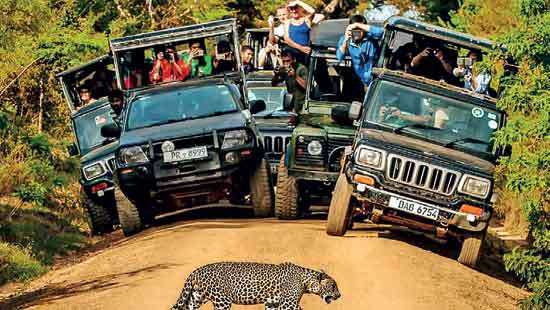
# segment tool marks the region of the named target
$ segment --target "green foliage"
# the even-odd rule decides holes
[[[42,134],[39,134],[34,136],[30,137],[27,138],[27,142],[32,151],[37,153],[38,155],[47,156],[49,155],[51,150],[52,146],[46,135]]]
[[[13,195],[18,198],[23,202],[28,202],[34,204],[39,205],[43,204],[46,200],[46,196],[48,189],[41,183],[34,181],[29,182],[31,183],[24,184],[18,187]]]
[[[28,250],[22,249],[19,247],[4,242],[0,242],[0,285],[9,282],[16,281],[21,282],[30,280],[44,273],[46,269],[42,264],[31,256]]]

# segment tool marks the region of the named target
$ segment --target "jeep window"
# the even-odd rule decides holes
[[[313,67],[313,78],[311,82],[309,98],[316,101],[339,102],[363,101],[364,93],[362,83],[355,73],[351,65],[351,61],[347,60],[340,62],[335,59],[331,59],[316,57],[312,59],[311,69]]]
[[[224,85],[212,85],[210,86],[203,86],[173,89],[168,91],[159,92],[140,97],[131,103],[128,114],[127,121],[127,130],[135,129],[199,118],[204,118],[238,111],[238,107],[228,87]]]
[[[490,72],[480,72],[480,67],[475,65],[476,62],[480,62],[486,51],[474,49],[449,42],[442,39],[435,39],[416,33],[415,34],[403,31],[394,30],[385,53],[386,67],[393,70],[398,70],[436,80],[443,80],[452,85],[464,88],[488,95],[496,96],[495,90],[490,88],[490,83],[492,79]],[[445,68],[442,63],[448,64],[449,68]],[[447,69],[451,69],[450,73]]]
[[[470,150],[475,152],[492,154],[492,147],[491,136],[500,126],[502,116],[499,111],[442,96],[432,93],[386,81],[382,81],[378,85],[371,99],[365,121],[369,123],[374,123],[392,130],[397,133],[412,135],[450,147]]]
[[[117,52],[120,71],[121,84],[124,89],[131,89],[178,81],[185,81],[190,79],[222,74],[226,72],[236,71],[236,60],[230,38],[225,35],[221,35],[192,41],[186,41],[174,42],[169,45],[157,45],[150,47]]]
[[[264,100],[266,104],[266,109],[258,114],[261,116],[269,114],[275,111],[283,111],[284,98],[286,91],[284,87],[255,87],[253,88],[248,88],[248,96],[249,100]]]
[[[78,117],[74,119],[75,130],[81,154],[85,154],[96,147],[101,146],[106,139],[101,136],[101,128],[105,125],[113,123],[110,106],[108,105]]]

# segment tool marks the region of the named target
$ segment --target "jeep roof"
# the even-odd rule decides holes
[[[494,48],[494,43],[488,39],[471,36],[472,35],[459,32],[446,28],[440,27],[416,20],[399,16],[395,16],[388,19],[385,28],[392,28],[414,33],[417,33],[437,39],[454,43],[458,45],[475,49],[490,49]]]
[[[336,48],[338,44],[339,39],[344,33],[346,28],[349,24],[348,19],[331,19],[322,21],[318,24],[312,27],[310,37],[312,46],[319,47]],[[375,24],[369,23],[369,25],[383,27],[383,24]]]
[[[110,40],[111,49],[114,53],[127,50],[150,47],[157,45],[170,44],[180,41],[188,41],[193,39],[209,37],[229,34],[236,35],[236,21],[234,18],[228,19],[204,23],[173,28],[150,32],[138,34]]]

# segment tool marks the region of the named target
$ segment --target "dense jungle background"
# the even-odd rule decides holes
[[[108,52],[108,36],[117,37],[146,31],[219,19],[230,16],[236,17],[243,28],[267,25],[267,18],[283,0],[7,0],[0,1],[0,284],[13,281],[27,281],[47,271],[57,258],[87,246],[90,242],[85,214],[80,205],[79,166],[77,159],[68,157],[66,148],[73,140],[68,109],[54,74]],[[494,137],[498,145],[512,145],[513,156],[501,160],[497,174],[500,190],[500,200],[495,208],[508,229],[528,232],[530,248],[505,254],[505,267],[516,274],[534,294],[520,305],[526,309],[550,307],[550,50],[550,2],[546,0],[465,0],[460,1],[394,0],[389,2],[404,10],[414,7],[426,21],[495,40],[506,45],[509,53],[516,61],[517,75],[502,81],[505,91],[498,105],[509,113],[508,125]],[[366,1],[345,0],[309,0],[311,4],[331,17],[345,17],[354,12],[362,13],[371,3]],[[496,54],[485,63],[497,64],[510,55]],[[496,65],[494,75],[499,73]]]

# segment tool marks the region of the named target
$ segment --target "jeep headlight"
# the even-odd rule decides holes
[[[307,150],[310,155],[317,156],[321,154],[323,149],[322,145],[319,141],[315,140],[312,140],[307,146]]]
[[[360,147],[356,152],[356,162],[361,165],[368,166],[375,169],[382,170],[385,158],[386,153],[380,150],[373,149],[364,147]]]
[[[147,163],[149,160],[144,152],[140,146],[135,146],[133,147],[125,148],[120,151],[120,160],[122,164],[129,165]]]
[[[489,180],[482,178],[475,177],[470,175],[465,175],[459,187],[459,192],[480,198],[486,198],[489,192],[491,183]]]
[[[84,177],[88,180],[91,180],[103,175],[107,172],[105,168],[101,163],[102,162],[97,162],[95,163],[87,166],[83,168]]]
[[[222,147],[222,149],[229,149],[238,146],[244,145],[248,143],[249,138],[248,133],[244,130],[233,130],[235,131],[231,131],[225,132]]]

